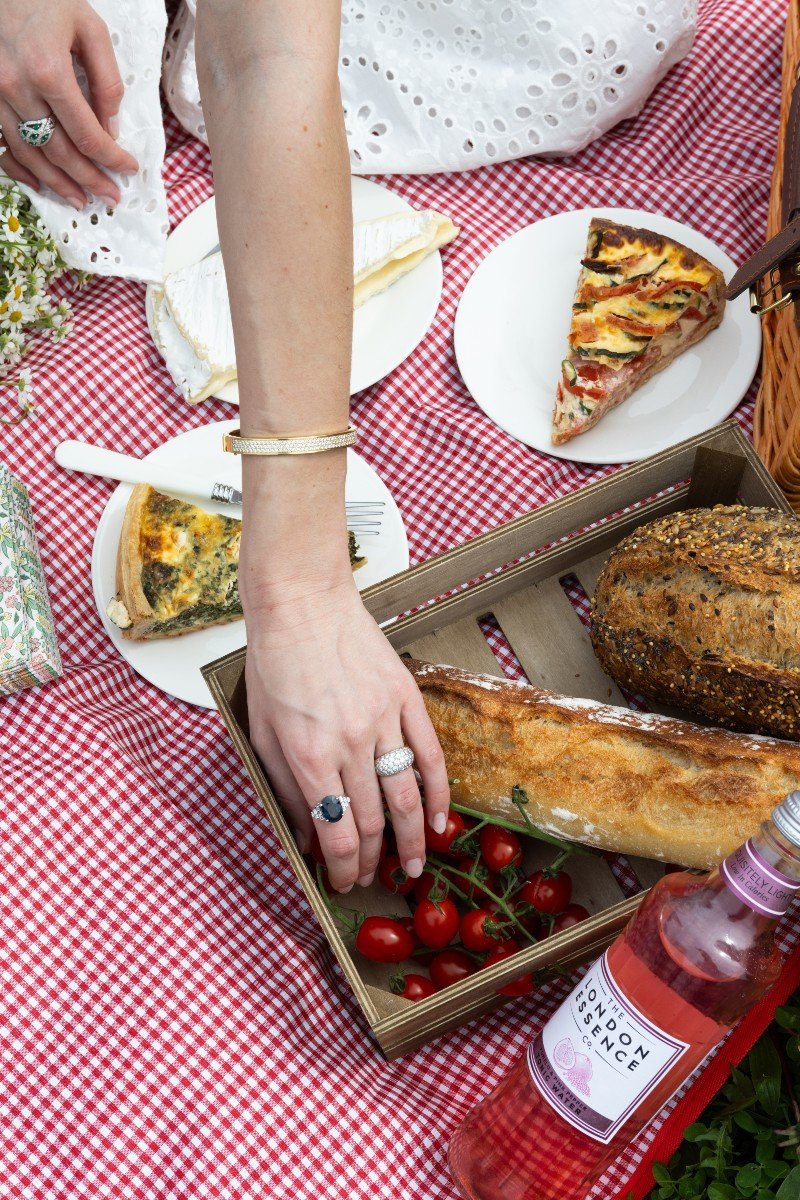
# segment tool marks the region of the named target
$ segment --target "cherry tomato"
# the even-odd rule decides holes
[[[497,995],[516,996],[521,996],[526,995],[533,991],[534,982],[532,973],[527,973],[511,981],[497,990]]]
[[[532,908],[529,902],[519,899],[519,893],[510,904],[510,906],[516,918],[523,926],[526,930],[534,936],[538,936],[541,931],[541,920],[538,911]]]
[[[555,919],[551,933],[556,934],[581,922],[589,918],[591,914],[585,907],[577,904],[571,904]]]
[[[443,988],[473,974],[478,968],[478,964],[467,954],[462,950],[451,948],[441,952],[434,957],[429,968],[431,978],[438,988]]]
[[[519,837],[511,831],[495,826],[490,825],[483,828],[479,836],[481,854],[484,862],[491,871],[498,872],[509,866],[518,866],[522,861],[522,845]]]
[[[511,981],[497,990],[497,995],[520,996],[530,993],[533,989],[533,973],[528,973],[516,979]],[[521,948],[520,944],[514,939],[507,939],[498,946],[486,959],[482,964],[482,968],[487,968],[517,953]]]
[[[428,849],[438,853],[447,853],[455,839],[465,831],[465,824],[460,814],[451,810],[447,815],[447,823],[443,833],[437,833],[429,824],[426,817],[424,828],[426,845]]]
[[[383,887],[394,894],[406,895],[412,891],[416,881],[407,875],[402,867],[400,858],[396,855],[392,855],[383,859],[379,864],[378,877]]]
[[[325,866],[325,859],[321,847],[317,833],[313,830],[310,847],[308,852],[316,863]]]
[[[528,880],[514,897],[515,901],[529,904],[540,912],[553,915],[563,912],[569,904],[572,892],[572,879],[564,870],[550,874],[545,871],[536,871],[529,876]]]
[[[452,941],[459,928],[459,915],[456,907],[451,900],[446,898],[436,902],[426,899],[420,901],[414,913],[414,929],[423,945],[436,949],[442,949]]]
[[[395,918],[400,925],[409,933],[414,943],[415,947],[419,944],[414,928],[413,921],[413,917],[409,916],[404,916]]]
[[[406,999],[417,1001],[435,994],[438,990],[436,984],[430,979],[421,975],[412,973],[404,976],[399,976],[391,982],[392,991]]]
[[[447,882],[443,877],[437,877],[434,873],[427,871],[423,871],[422,875],[413,882],[413,889],[415,897],[419,902],[428,899],[429,895],[435,884],[438,884],[438,895],[442,898],[446,897],[449,890]]]
[[[415,945],[413,937],[397,919],[380,916],[372,916],[366,918],[360,926],[355,943],[357,950],[372,961],[387,963],[400,962],[410,957]]]
[[[379,861],[384,859],[387,855],[389,846],[386,836],[384,835],[381,839],[381,843],[379,855]]]
[[[498,917],[485,908],[480,908],[466,913],[461,917],[459,928],[460,938],[466,949],[479,952],[495,950],[501,939],[497,927],[500,922]],[[495,934],[491,933],[494,928]]]
[[[481,969],[489,967],[517,953],[521,948],[520,944],[516,939],[508,938],[499,943],[493,951],[488,956],[481,965]]]

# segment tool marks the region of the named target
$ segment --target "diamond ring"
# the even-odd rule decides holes
[[[343,795],[326,795],[321,802],[311,809],[311,815],[314,819],[328,823],[335,823],[341,820],[351,803],[350,797]]]
[[[21,139],[29,146],[39,148],[45,147],[52,137],[56,127],[56,121],[50,114],[40,118],[19,122],[17,127]]]
[[[378,776],[382,778],[391,777],[411,768],[414,762],[414,753],[409,747],[403,746],[380,755],[375,761],[375,770]]]

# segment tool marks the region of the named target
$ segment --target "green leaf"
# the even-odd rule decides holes
[[[766,1033],[759,1040],[748,1055],[748,1064],[756,1094],[761,1105],[770,1116],[774,1115],[780,1103],[781,1095],[781,1066],[779,1054],[770,1034]]]
[[[695,1123],[688,1126],[684,1133],[685,1140],[689,1142],[695,1142],[699,1137],[707,1132],[705,1124],[699,1123]]]
[[[798,1200],[800,1197],[800,1164],[792,1169],[788,1176],[783,1181],[777,1193],[776,1200]]]
[[[752,1196],[758,1186],[761,1176],[761,1170],[759,1166],[755,1164],[748,1164],[739,1170],[735,1178],[735,1184],[743,1196],[747,1197]]]
[[[707,1191],[708,1200],[738,1200],[737,1193],[737,1189],[732,1185],[724,1183],[715,1182],[710,1184]]]
[[[652,1167],[652,1171],[655,1181],[660,1184],[671,1184],[672,1180],[668,1169],[665,1164],[659,1162],[655,1162]]]
[[[744,1111],[739,1111],[733,1114],[734,1123],[745,1131],[751,1133],[757,1133],[761,1128],[751,1113]]]

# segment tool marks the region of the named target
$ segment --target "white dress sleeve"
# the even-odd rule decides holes
[[[661,78],[691,50],[696,26],[696,0],[484,0],[343,0],[340,75],[352,170],[355,174],[420,173],[463,170],[531,155],[574,154],[622,120],[635,116]],[[164,67],[165,92],[175,114],[189,131],[206,140],[194,61],[194,0],[185,0],[168,38]]]
[[[120,110],[120,144],[138,160],[141,170],[136,176],[111,175],[119,187],[123,199],[113,212],[98,200],[92,200],[81,213],[45,187],[39,195],[30,188],[22,187],[61,249],[62,256],[69,266],[96,274],[122,276],[140,280],[161,280],[168,225],[166,194],[162,177],[165,143],[159,86],[162,54],[167,23],[164,0],[91,0],[93,7],[108,25],[125,90]],[[78,76],[86,92],[85,77]]]

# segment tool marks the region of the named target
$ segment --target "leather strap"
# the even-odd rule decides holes
[[[792,96],[784,138],[784,165],[782,183],[782,229],[742,265],[729,282],[725,293],[731,300],[777,269],[782,293],[791,295],[795,323],[800,329],[800,82],[796,82]]]

